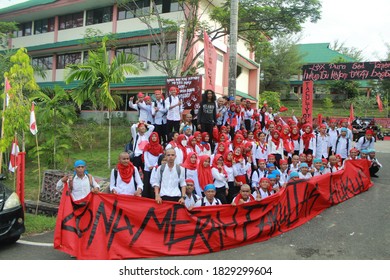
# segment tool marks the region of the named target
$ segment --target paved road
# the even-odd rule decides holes
[[[319,215],[305,224],[295,229],[267,241],[211,254],[183,257],[162,257],[156,259],[167,260],[255,260],[261,259],[266,260],[379,260],[390,260],[390,254],[390,208],[389,204],[390,198],[390,140],[376,143],[377,157],[384,166],[379,173],[379,178],[372,178],[375,185],[366,192],[340,204],[332,207],[324,211]],[[52,248],[53,232],[23,238],[16,244],[0,248],[0,260],[70,260],[70,256]]]

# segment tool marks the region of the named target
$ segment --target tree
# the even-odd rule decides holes
[[[337,40],[336,39],[330,47],[330,49],[331,49],[342,54],[347,56],[351,58],[355,61],[364,61],[365,59],[363,56],[363,51],[358,49],[354,47],[346,47],[344,42],[341,43]]]
[[[11,86],[11,88],[8,93],[10,97],[9,105],[4,112],[4,133],[3,137],[0,141],[2,151],[9,147],[14,137],[15,133],[21,134],[29,130],[29,120],[31,104],[29,98],[33,93],[39,90],[39,88],[34,77],[34,72],[26,49],[20,48],[10,59],[11,66],[9,71],[4,74],[6,76]]]
[[[57,163],[63,161],[66,152],[69,151],[71,144],[71,129],[70,127],[76,119],[76,113],[74,103],[69,101],[71,100],[70,94],[60,87],[55,85],[55,88],[45,88],[41,91],[34,94],[31,99],[37,103],[37,113],[40,117],[40,144],[40,152],[44,159],[50,167],[57,169]]]
[[[262,64],[261,70],[262,80],[260,85],[261,87],[261,91],[267,91],[290,92],[290,86],[289,81],[291,76],[299,73],[302,65],[302,55],[300,55],[295,42],[290,36],[287,37],[279,38],[272,42],[268,55],[261,58]]]
[[[269,106],[272,107],[277,112],[282,105],[280,99],[281,95],[279,92],[265,91],[260,96],[260,102],[258,103],[262,104],[266,103],[268,107]]]
[[[125,79],[125,75],[134,74],[138,74],[140,71],[139,63],[133,55],[127,55],[124,53],[119,53],[111,61],[106,49],[107,37],[103,37],[101,47],[96,50],[88,52],[88,60],[82,64],[76,64],[68,65],[69,72],[65,80],[67,84],[77,80],[79,84],[71,95],[80,108],[85,101],[90,101],[96,108],[107,109],[109,116],[108,145],[108,168],[111,168],[111,111],[116,109],[119,101],[115,100],[115,96],[111,92],[111,84],[116,83],[123,83]]]
[[[149,29],[151,38],[158,48],[159,57],[151,62],[160,70],[166,73],[168,77],[187,75],[189,72],[194,73],[194,68],[201,66],[196,63],[204,49],[198,51],[194,56],[190,55],[198,41],[203,39],[202,30],[207,31],[212,41],[218,38],[230,35],[230,1],[226,1],[219,7],[213,6],[212,1],[202,1],[204,5],[200,6],[200,0],[194,0],[162,1],[162,8],[156,5],[156,1],[150,1],[152,8],[140,6],[145,1],[125,0],[118,0],[119,6],[134,14]],[[254,49],[257,43],[267,37],[272,37],[299,32],[303,23],[309,18],[313,23],[319,19],[321,3],[317,0],[302,0],[290,1],[268,0],[241,0],[239,6],[239,16],[238,35],[247,40],[250,48]],[[165,4],[169,6],[172,2],[177,2],[184,15],[183,20],[172,21],[160,16]],[[176,40],[179,31],[180,37],[178,48],[179,54],[177,60],[170,57],[168,42]],[[210,19],[201,20],[203,15],[206,11],[210,14]]]
[[[238,34],[244,38],[251,38],[250,44],[255,45],[264,35],[270,38],[277,37],[281,37],[289,34],[293,34],[301,31],[303,25],[308,19],[312,22],[316,22],[320,17],[321,2],[317,0],[299,0],[291,1],[269,0],[241,0],[239,4],[239,19]],[[222,35],[229,35],[230,15],[230,2],[229,0],[219,7],[215,7],[211,12],[211,18],[219,23],[221,27],[214,31]],[[248,32],[254,32],[259,36],[246,36]]]

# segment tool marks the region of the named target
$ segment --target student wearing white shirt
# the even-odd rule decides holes
[[[167,144],[167,112],[168,111],[166,107],[165,106],[165,102],[162,97],[163,97],[161,91],[156,89],[155,94],[156,100],[152,102],[152,108],[151,113],[154,119],[155,130],[158,134],[160,138],[160,143],[164,145],[165,144]]]
[[[134,97],[131,97],[129,101],[129,106],[139,112],[139,121],[143,121],[143,122],[151,124],[151,111],[152,107],[150,101],[150,97],[146,98],[144,94],[140,91],[137,96],[138,99],[135,104],[133,103]]]
[[[179,132],[180,127],[181,115],[183,111],[183,109],[182,102],[178,96],[178,89],[175,87],[171,87],[169,90],[169,96],[166,98],[165,103],[165,107],[168,111],[167,116],[167,131],[168,135],[173,131]],[[169,142],[172,139],[168,139]]]
[[[57,182],[56,186],[56,190],[60,192],[64,189],[64,184],[67,183],[72,196],[73,200],[79,200],[87,196],[91,192],[98,193],[100,188],[94,178],[87,172],[86,167],[86,162],[82,160],[77,160],[74,164],[74,175],[66,175]]]
[[[149,141],[149,138],[154,129],[154,126],[150,124],[148,126],[147,124],[143,122],[138,122],[140,123],[133,124],[131,127],[131,133],[133,141],[132,147],[133,149],[134,157],[132,161],[136,168],[141,168],[142,171],[144,168],[144,164],[142,160],[142,158],[143,150]]]
[[[194,206],[194,207],[207,206],[221,205],[222,204],[220,200],[217,198],[215,198],[216,192],[216,188],[213,184],[209,184],[205,186],[204,191],[205,197],[204,197],[196,202]]]
[[[118,163],[116,168],[112,169],[110,177],[110,191],[115,194],[121,194],[128,195],[141,196],[143,189],[143,183],[141,179],[140,175],[138,171],[130,161],[129,154],[126,152],[121,152],[119,156]]]

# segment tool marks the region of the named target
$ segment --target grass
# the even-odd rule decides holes
[[[30,214],[26,213],[25,216],[25,225],[26,231],[23,235],[31,235],[48,231],[50,231],[54,230],[56,221],[56,217],[46,217],[48,216]]]

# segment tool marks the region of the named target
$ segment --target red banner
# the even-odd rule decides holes
[[[302,117],[305,118],[308,123],[312,124],[313,119],[312,115],[313,103],[313,93],[314,95],[313,88],[313,81],[303,81],[302,103]]]
[[[217,58],[217,53],[206,31],[204,31],[204,57],[205,79],[205,90],[211,89],[211,90],[215,91],[216,68]]]
[[[66,188],[61,199],[54,239],[54,247],[79,259],[117,259],[142,258],[172,255],[191,255],[215,252],[266,240],[302,225],[329,207],[342,202],[368,189],[373,185],[369,176],[369,160],[350,160],[345,162],[345,169],[338,172],[319,176],[307,181],[301,180],[289,184],[279,192],[258,202],[256,201],[238,206],[225,205],[202,207],[189,211],[183,206],[172,202],[165,202],[161,205],[157,205],[154,200],[130,196],[107,194],[91,194],[82,201],[76,203],[72,201]]]
[[[192,76],[182,77],[168,78],[166,81],[166,89],[168,93],[168,89],[173,86],[179,89],[178,95],[180,99],[183,103],[183,108],[186,109],[194,109],[192,108],[198,109],[200,105],[201,100],[202,88],[202,76]]]

